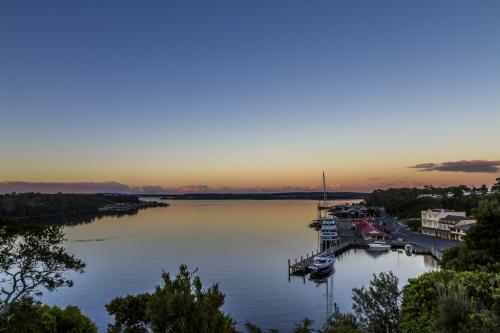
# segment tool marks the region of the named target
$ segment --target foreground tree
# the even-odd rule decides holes
[[[311,333],[312,331],[312,326],[313,322],[312,320],[308,318],[304,318],[302,322],[297,324],[295,324],[295,326],[293,330],[294,333]]]
[[[329,318],[324,328],[320,333],[363,333],[362,329],[358,326],[356,318],[350,314],[341,314],[339,313]]]
[[[496,201],[482,201],[477,212],[477,223],[470,228],[464,242],[458,246],[445,252],[441,264],[443,268],[459,271],[467,271],[480,270],[492,272],[500,272],[500,204]]]
[[[279,333],[280,331],[276,329],[272,328],[266,331],[257,326],[256,325],[249,322],[247,322],[246,324],[245,322],[245,327],[248,333],[266,333],[264,332],[271,333]]]
[[[398,285],[399,280],[392,272],[386,273],[383,272],[378,275],[373,274],[373,278],[370,282],[370,286],[366,289],[365,287],[353,289],[353,309],[360,324],[366,331],[373,332],[397,332],[398,328],[400,292]]]
[[[108,331],[113,333],[122,332],[171,332],[186,333],[190,332],[211,333],[217,333],[236,332],[234,320],[220,310],[224,302],[225,295],[221,293],[217,283],[204,290],[200,278],[193,272],[189,272],[185,265],[181,265],[179,271],[173,280],[167,272],[162,274],[162,285],[156,286],[154,292],[133,296],[115,298],[106,307],[109,313],[115,316],[115,323],[109,326]]]
[[[313,321],[308,318],[304,318],[302,322],[295,324],[295,325],[292,331],[294,333],[311,333],[315,332],[320,333],[361,333],[363,332],[356,322],[356,318],[349,314],[345,314],[337,313],[329,318],[322,329],[317,330],[312,328]],[[251,323],[246,323],[245,327],[248,333],[279,333],[280,331],[276,329],[270,329],[266,331]]]
[[[32,298],[26,297],[11,303],[0,315],[0,332],[33,333],[97,333],[97,327],[89,318],[83,315],[78,307],[74,306],[69,306],[65,308],[54,306],[43,305]]]
[[[41,294],[41,288],[51,291],[63,286],[72,286],[74,282],[63,275],[68,271],[74,271],[82,273],[85,265],[82,261],[67,253],[62,246],[64,235],[61,226],[52,226],[48,227],[37,227],[6,232],[0,236],[0,310],[4,310],[11,304],[26,296],[33,294]]]
[[[464,272],[440,271],[426,273],[414,279],[410,279],[408,284],[403,289],[403,295],[400,316],[400,328],[403,333],[460,332],[497,332],[500,328],[500,275],[484,272]]]
[[[445,272],[435,282],[438,294],[437,307],[437,317],[436,326],[437,330],[444,333],[448,333],[464,331],[468,318],[472,311],[472,305],[466,289],[453,273],[449,272]]]

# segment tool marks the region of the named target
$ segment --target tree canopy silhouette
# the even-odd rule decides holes
[[[67,253],[62,244],[65,237],[61,226],[49,226],[47,227],[36,227],[17,229],[13,232],[8,230],[0,235],[0,308],[4,308],[26,296],[33,294],[40,294],[43,288],[51,291],[63,286],[73,286],[73,281],[65,277],[66,271],[72,271],[83,273],[85,266],[84,262]]]

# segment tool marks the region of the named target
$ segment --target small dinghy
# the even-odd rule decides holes
[[[405,251],[407,255],[410,255],[414,252],[413,247],[410,243],[409,243],[405,245]]]

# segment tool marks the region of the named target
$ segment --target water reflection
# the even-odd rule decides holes
[[[170,207],[141,210],[138,214],[119,217],[103,217],[91,223],[70,226],[65,229],[67,239],[66,248],[87,263],[86,274],[74,277],[75,287],[44,296],[45,301],[62,305],[77,304],[105,331],[109,319],[103,306],[113,297],[150,291],[159,281],[160,274],[163,269],[175,272],[181,263],[185,263],[191,268],[197,267],[205,284],[220,282],[221,289],[226,295],[226,303],[223,309],[228,312],[237,320],[239,329],[248,320],[265,328],[276,327],[288,332],[293,324],[306,316],[314,320],[318,327],[327,318],[325,305],[337,304],[340,311],[347,312],[351,310],[351,288],[368,284],[372,273],[391,270],[400,277],[401,284],[405,283],[407,279],[437,267],[421,256],[407,256],[403,253],[389,252],[375,257],[363,250],[350,250],[337,258],[335,273],[322,283],[292,276],[288,283],[287,259],[297,257],[317,249],[317,233],[308,227],[308,223],[316,217],[316,203],[312,201],[174,201]]]
[[[84,224],[91,223],[97,221],[106,217],[117,217],[137,215],[139,211],[126,211],[122,212],[111,212],[85,213],[63,214],[43,217],[20,219],[15,223],[24,227],[34,225],[63,225],[68,226]]]

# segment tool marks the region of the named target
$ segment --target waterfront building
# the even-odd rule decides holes
[[[368,218],[362,219],[353,220],[353,225],[359,232],[365,241],[382,240],[386,239],[386,225],[378,225],[374,223],[374,219]]]
[[[441,199],[442,197],[441,195],[437,194],[419,194],[417,198],[426,198]]]
[[[452,240],[464,241],[463,240],[463,238],[467,233],[470,228],[473,224],[471,223],[472,224],[467,224],[450,228],[450,235]]]
[[[443,209],[429,209],[421,212],[422,224],[422,233],[450,240],[461,240],[469,228],[456,228],[476,223],[475,219],[466,216],[466,213]]]

